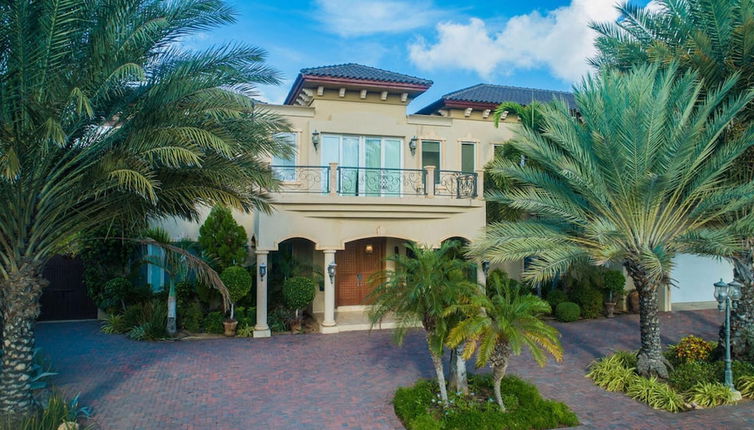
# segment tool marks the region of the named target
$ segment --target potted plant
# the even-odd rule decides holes
[[[231,304],[230,317],[224,321],[224,334],[229,337],[235,335],[238,322],[235,318],[235,304],[250,292],[252,280],[250,273],[245,268],[238,266],[231,266],[223,271],[220,277],[228,291]]]
[[[607,294],[607,298],[605,304],[606,316],[610,318],[614,317],[614,313],[616,305],[624,293],[625,281],[625,277],[621,271],[617,270],[607,270],[604,274],[604,288]]]
[[[312,302],[314,298],[316,290],[316,283],[311,279],[304,277],[294,277],[286,280],[283,286],[283,297],[287,307],[295,311],[295,317],[291,327],[291,332],[297,332],[301,330],[302,324],[302,310],[309,306]]]

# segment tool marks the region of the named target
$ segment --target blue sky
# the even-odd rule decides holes
[[[268,63],[282,73],[284,81],[280,87],[260,87],[261,98],[274,103],[280,103],[301,68],[355,62],[434,80],[432,88],[412,103],[409,110],[414,111],[449,92],[482,82],[561,90],[569,90],[589,68],[585,61],[593,52],[592,42],[594,35],[585,25],[592,20],[602,21],[616,19],[615,0],[537,0],[512,2],[421,0],[299,0],[285,1],[228,0],[238,12],[238,23],[185,40],[187,47],[195,48],[228,42],[241,42],[263,48],[269,52]]]

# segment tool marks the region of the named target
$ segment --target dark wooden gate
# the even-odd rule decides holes
[[[92,319],[97,317],[97,307],[87,294],[83,281],[83,266],[80,260],[65,256],[59,255],[52,258],[45,267],[43,275],[50,283],[44,290],[40,301],[41,305],[41,312],[39,320],[61,320]]]

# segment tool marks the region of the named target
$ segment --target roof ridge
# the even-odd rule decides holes
[[[458,91],[468,90],[468,89],[480,86],[487,86],[501,88],[515,89],[524,90],[545,91],[555,93],[560,93],[564,94],[573,95],[574,93],[570,91],[557,90],[551,89],[539,88],[520,86],[500,84],[484,83],[480,83],[478,84]]]
[[[323,69],[329,69],[341,67],[355,66],[368,69],[382,73],[386,73],[396,75],[403,77],[428,83],[432,83],[432,81],[428,79],[404,73],[368,65],[357,63],[349,62],[351,63],[336,64],[312,67],[304,68],[300,70],[300,74],[305,74],[317,71]]]
[[[483,83],[479,83],[474,85],[457,90],[446,94],[441,97],[444,98],[449,97],[461,92],[466,91],[470,89],[485,85],[487,85]]]

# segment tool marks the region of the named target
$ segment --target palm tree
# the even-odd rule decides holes
[[[124,221],[169,216],[197,220],[200,206],[220,204],[245,211],[270,209],[266,190],[277,185],[262,157],[271,154],[286,155],[285,145],[272,139],[273,133],[286,128],[284,123],[254,104],[254,85],[277,83],[277,73],[264,65],[265,51],[236,44],[195,52],[182,49],[179,42],[194,33],[234,21],[234,13],[220,0],[192,0],[177,2],[154,0],[9,0],[0,3],[0,202],[0,308],[2,312],[2,367],[0,371],[0,413],[17,416],[33,409],[29,372],[34,341],[34,321],[39,313],[39,298],[46,283],[40,272],[47,261],[66,246],[77,234],[117,218]]]
[[[479,293],[466,298],[460,303],[449,307],[445,312],[450,313],[461,312],[466,318],[452,328],[448,336],[447,342],[450,347],[455,347],[465,342],[464,356],[467,360],[477,351],[476,367],[482,367],[488,364],[492,366],[495,398],[502,412],[506,410],[501,393],[501,382],[505,375],[512,354],[521,354],[523,347],[527,347],[538,364],[543,367],[549,354],[561,362],[563,353],[557,330],[543,322],[541,317],[550,311],[550,305],[539,297],[523,292],[524,287],[512,283],[503,277],[497,276],[491,278],[487,284],[487,294]]]
[[[615,22],[591,24],[599,34],[597,41],[598,54],[591,62],[599,68],[625,70],[636,64],[651,62],[666,64],[676,61],[682,70],[696,70],[705,79],[705,87],[713,89],[732,76],[740,77],[731,91],[743,94],[754,86],[754,0],[658,0],[651,10],[637,5],[625,4],[618,7],[621,17]],[[731,345],[734,356],[754,356],[754,284],[754,237],[743,235],[741,250],[729,257],[734,266],[734,278],[743,285],[741,300],[731,316]],[[754,180],[754,151],[747,151],[729,171],[729,179],[732,184],[741,184]],[[750,103],[725,135],[740,133],[754,120],[754,103]],[[743,208],[730,219],[749,217],[750,208]],[[721,341],[725,332],[721,326]]]
[[[442,360],[445,341],[453,315],[447,316],[446,308],[470,291],[476,289],[476,285],[458,274],[467,272],[471,263],[459,258],[452,258],[461,244],[456,241],[447,241],[437,250],[410,243],[406,245],[407,252],[413,256],[397,255],[386,258],[394,264],[394,268],[375,273],[368,282],[375,287],[370,295],[373,306],[369,314],[373,327],[389,315],[395,315],[397,327],[393,335],[397,343],[401,344],[408,330],[420,323],[426,333],[427,343],[438,381],[442,401],[447,405],[448,399]]]
[[[736,82],[732,79],[701,97],[702,84],[693,71],[677,76],[673,65],[664,70],[654,65],[638,67],[628,72],[608,71],[586,79],[576,91],[576,101],[581,118],[573,118],[564,103],[543,110],[547,127],[543,136],[523,129],[513,145],[536,163],[536,167],[500,161],[492,170],[495,174],[513,177],[527,186],[504,192],[499,197],[507,204],[532,214],[529,219],[499,222],[488,226],[486,236],[470,246],[470,251],[493,262],[514,261],[532,255],[536,256],[524,274],[530,281],[539,282],[565,272],[574,262],[599,265],[620,264],[625,267],[640,295],[640,323],[641,341],[637,369],[641,374],[667,377],[667,367],[662,355],[658,315],[658,290],[669,284],[673,257],[679,253],[725,256],[740,250],[739,234],[752,230],[754,217],[741,218],[732,223],[722,222],[722,216],[754,204],[754,182],[732,187],[722,182],[726,171],[742,153],[754,144],[754,129],[750,128],[736,138],[721,140],[720,135],[753,97],[754,93],[736,96],[727,95]]]

